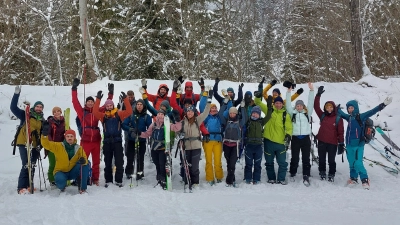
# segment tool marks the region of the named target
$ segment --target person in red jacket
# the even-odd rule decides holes
[[[146,92],[148,100],[152,103],[154,108],[158,111],[160,108],[161,104],[163,100],[167,100],[170,101],[170,97],[168,97],[169,88],[168,87],[166,84],[163,84],[159,85],[159,88],[156,95],[151,94],[147,93],[147,83],[146,79],[143,78],[141,81],[142,85],[142,88],[144,88]]]
[[[99,187],[100,163],[100,155],[101,137],[100,130],[98,126],[99,120],[93,115],[94,98],[90,96],[86,98],[85,107],[82,107],[78,99],[77,94],[77,88],[80,83],[79,79],[75,78],[73,82],[72,89],[72,100],[73,106],[81,123],[82,127],[82,132],[80,146],[82,146],[84,150],[87,157],[92,156],[92,182]],[[109,84],[108,87],[109,92],[108,95],[108,99],[113,99],[113,84]],[[102,112],[106,111],[104,107],[98,109]]]
[[[343,154],[344,150],[344,132],[343,119],[338,115],[335,103],[332,101],[327,101],[324,105],[323,112],[320,108],[320,100],[321,96],[324,91],[324,87],[320,86],[316,95],[314,103],[314,109],[316,113],[320,119],[320,127],[318,133],[316,137],[318,140],[319,171],[321,180],[326,180],[326,154],[328,154],[329,171],[328,176],[328,181],[334,182],[334,179],[336,171],[336,161],[335,163],[336,151],[339,154]]]

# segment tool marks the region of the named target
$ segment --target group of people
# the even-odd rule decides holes
[[[44,104],[37,100],[31,109],[29,121],[25,121],[25,111],[17,107],[21,88],[17,85],[11,104],[11,111],[22,121],[15,142],[19,149],[22,165],[19,177],[17,190],[20,195],[29,192],[28,157],[31,157],[33,176],[40,149],[45,149],[45,155],[49,160],[48,180],[63,192],[69,180],[76,180],[81,194],[86,192],[90,166],[91,168],[90,183],[99,186],[101,143],[105,161],[104,172],[105,188],[112,184],[122,187],[124,172],[127,179],[144,179],[144,159],[147,143],[150,147],[152,160],[156,167],[158,184],[166,190],[166,170],[167,156],[164,123],[166,116],[170,121],[171,141],[178,134],[181,149],[181,175],[184,182],[191,189],[196,187],[200,182],[199,162],[203,148],[205,156],[205,180],[211,186],[224,180],[224,171],[222,167],[222,152],[226,160],[226,186],[236,186],[236,163],[241,156],[245,157],[244,180],[246,184],[259,184],[261,180],[261,162],[264,155],[268,183],[287,185],[286,174],[289,167],[285,156],[290,145],[291,157],[289,171],[291,179],[296,176],[301,154],[303,181],[309,185],[311,140],[312,130],[310,126],[314,109],[320,121],[320,127],[317,135],[320,179],[334,182],[336,170],[335,156],[346,151],[350,169],[349,184],[357,184],[359,176],[364,187],[369,187],[369,179],[362,162],[365,142],[362,137],[362,124],[355,122],[357,116],[362,122],[391,103],[392,98],[386,98],[384,102],[366,113],[359,113],[358,103],[353,100],[346,103],[347,115],[332,101],[327,101],[320,107],[320,99],[325,90],[320,86],[315,97],[313,84],[308,83],[309,91],[307,105],[301,99],[291,104],[304,91],[301,87],[292,95],[295,85],[286,80],[283,85],[287,90],[284,101],[278,88],[273,89],[271,96],[267,92],[278,82],[274,80],[264,87],[265,78],[258,84],[258,90],[245,92],[243,97],[243,83],[239,85],[237,97],[232,87],[219,91],[219,78],[216,77],[214,86],[205,86],[203,78],[198,83],[202,91],[198,94],[193,93],[193,83],[180,77],[173,82],[171,94],[168,85],[162,83],[155,94],[147,93],[147,80],[141,79],[141,99],[136,100],[133,91],[121,92],[117,106],[113,102],[114,84],[108,84],[108,98],[102,106],[103,91],[98,91],[95,100],[92,96],[87,97],[83,108],[77,97],[77,89],[80,83],[79,79],[74,79],[72,87],[72,103],[77,115],[80,142],[78,146],[75,131],[65,128],[65,121],[60,107],[54,107],[51,115],[45,121],[43,113]],[[345,143],[343,119],[347,120],[348,124]],[[26,134],[25,124],[29,122],[31,134]],[[27,144],[32,145],[31,155],[27,156]],[[278,165],[278,172],[273,167],[275,158]],[[326,173],[326,154],[328,159],[329,169]],[[98,123],[102,124],[103,137]],[[219,105],[212,103],[213,97]],[[87,160],[91,154],[91,165]],[[124,164],[124,154],[128,160]],[[116,169],[113,173],[113,163]]]

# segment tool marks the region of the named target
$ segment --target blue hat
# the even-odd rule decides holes
[[[253,97],[251,96],[253,96],[251,91],[246,91],[245,93],[245,97],[248,96],[251,98]]]
[[[234,89],[231,87],[230,86],[227,90],[227,92],[233,92],[234,94]]]
[[[277,88],[273,89],[273,92],[277,92],[279,96],[280,94],[281,96],[281,93],[279,89]]]
[[[34,103],[33,108],[34,108],[38,105],[42,105],[42,108],[44,108],[44,104],[40,101],[38,101]]]
[[[252,108],[251,113],[256,113],[260,115],[261,117],[261,108],[258,106],[256,106]]]
[[[274,103],[279,102],[281,102],[283,105],[283,99],[279,96],[274,99]]]

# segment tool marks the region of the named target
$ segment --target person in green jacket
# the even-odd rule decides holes
[[[264,155],[266,162],[266,170],[268,179],[268,183],[274,184],[275,183],[286,185],[287,183],[286,179],[286,175],[288,164],[286,161],[286,148],[289,144],[291,139],[292,129],[292,125],[289,113],[287,113],[283,103],[283,99],[279,96],[274,99],[273,109],[274,108],[270,119],[265,126],[263,134],[264,140]],[[268,111],[268,108],[266,104],[262,103],[262,92],[256,91],[254,94],[255,98],[254,103],[261,108],[262,112],[266,115]],[[277,162],[279,166],[278,170],[278,174],[276,175],[274,167],[274,162],[275,156]]]

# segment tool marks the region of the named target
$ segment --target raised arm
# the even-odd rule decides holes
[[[324,91],[324,86],[320,86],[318,89],[317,95],[315,96],[314,101],[314,109],[319,119],[320,117],[321,119],[322,114],[325,113],[321,110],[320,105],[320,100],[321,96]],[[310,96],[309,97],[310,99]]]
[[[261,108],[261,109],[264,114],[267,114],[268,110],[268,108],[266,104],[262,103],[261,97],[261,93],[257,92],[255,94],[254,92],[255,100],[254,98],[254,103]],[[268,99],[268,96],[267,97]]]
[[[21,120],[21,125],[25,120],[25,111],[19,108],[18,107],[18,101],[20,94],[20,87],[17,86],[15,89],[16,89],[11,101],[10,108],[11,112],[19,119]],[[19,88],[18,90],[17,92],[17,88]]]
[[[263,90],[262,92],[262,96],[263,96],[266,101],[268,97],[268,93],[267,93],[277,82],[276,80],[272,80]]]
[[[144,94],[146,93],[142,94],[142,98],[144,101],[148,111],[150,112],[152,116],[157,116],[158,111],[150,104],[146,94]]]
[[[293,117],[293,108],[291,104],[292,101],[290,96],[291,94],[291,90],[293,89],[289,88],[288,89],[286,94],[286,98],[285,105],[287,113],[292,117]]]
[[[199,106],[200,113],[204,112],[204,110],[206,106],[208,97],[208,93],[205,91],[203,91],[200,101]]]
[[[121,92],[121,98],[123,99],[125,106],[126,104],[126,109],[118,112],[118,114],[120,118],[121,121],[123,121],[130,116],[133,112],[133,110],[128,98],[127,99],[127,95],[123,92]]]
[[[291,96],[291,100],[293,101],[305,91],[303,90],[305,89],[301,88],[297,90],[296,93],[295,93]]]
[[[96,98],[95,105],[94,103],[93,109],[93,113],[95,117],[103,123],[103,121],[105,113],[99,111],[100,102],[103,95],[102,96],[102,91],[98,91]],[[130,105],[129,102],[128,104]]]
[[[239,86],[238,91],[238,98],[235,100],[233,105],[236,107],[242,102],[243,98],[243,90],[242,90],[244,85],[242,82]]]
[[[340,103],[337,107],[337,112],[339,116],[347,121],[349,121],[349,119],[350,115],[343,112],[341,108],[340,107]]]
[[[227,120],[228,119],[224,116],[224,112],[225,112],[227,108],[227,103],[226,105],[223,101],[220,107],[220,111],[219,109],[218,115],[220,119],[222,125],[226,126]]]
[[[223,97],[219,95],[218,90],[218,84],[220,81],[221,80],[217,77],[215,80],[215,83],[213,87],[213,95],[216,100],[217,100],[220,105],[222,105]]]
[[[273,112],[272,102],[273,100],[273,98],[270,94],[267,99],[267,105],[268,111],[262,121],[263,126],[270,120]]]
[[[60,148],[55,147],[57,146],[57,143],[57,142],[50,141],[48,138],[48,136],[41,135],[41,145],[42,145],[44,149],[49,150],[49,151],[54,153],[55,152]],[[59,144],[61,145],[61,143],[58,143]]]

